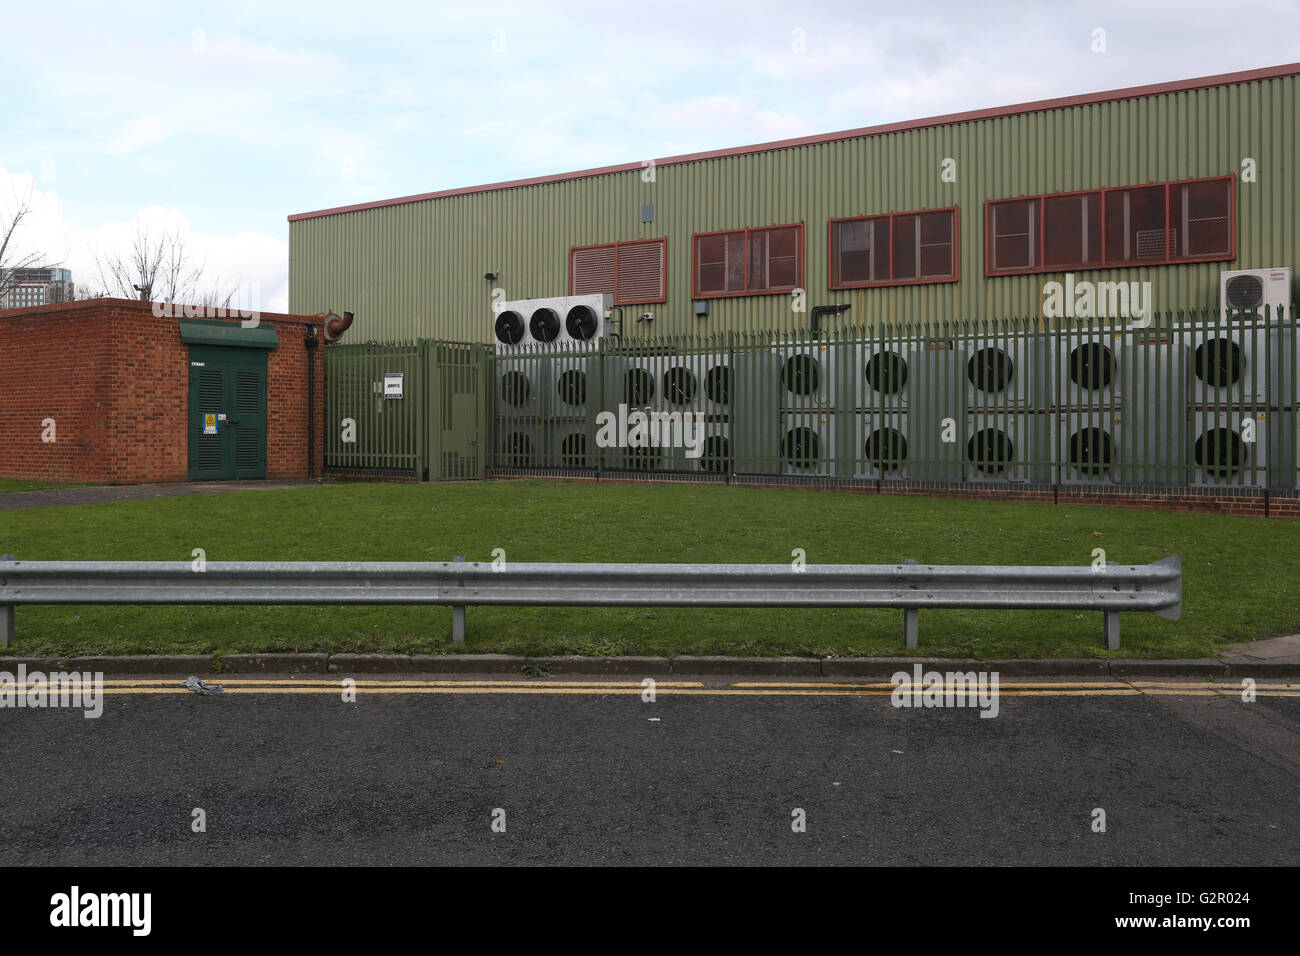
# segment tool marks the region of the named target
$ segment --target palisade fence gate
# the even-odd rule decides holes
[[[488,370],[486,348],[480,344],[419,340],[411,343],[334,345],[325,348],[326,472],[433,480],[482,479],[487,463],[487,427],[491,390],[483,385]]]
[[[428,342],[399,346],[334,346],[327,349],[327,399],[335,429],[327,445],[327,469],[379,473],[478,478],[485,470],[508,475],[659,475],[723,480],[739,476],[767,476],[779,482],[854,485],[1109,485],[1297,489],[1299,429],[1296,370],[1300,347],[1293,308],[1280,315],[1183,310],[1154,316],[1146,326],[1080,322],[1049,330],[1038,317],[984,323],[898,323],[867,328],[848,324],[818,333],[730,333],[627,339],[499,349]],[[415,372],[403,410],[381,397],[383,374],[408,367]],[[451,347],[468,363],[457,372],[427,358]],[[355,443],[340,444],[336,422],[350,413],[358,425]],[[447,386],[459,375],[482,393]],[[459,426],[473,419],[476,446]],[[421,417],[429,423],[426,444],[420,445]]]

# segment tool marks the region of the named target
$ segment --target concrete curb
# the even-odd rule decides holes
[[[331,673],[399,673],[413,670],[410,655],[370,653],[363,654],[353,653],[328,654],[327,670]]]
[[[1227,665],[1221,661],[1210,659],[1191,659],[1187,660],[1111,660],[1110,673],[1117,677],[1174,676],[1225,676],[1229,673]]]
[[[209,655],[168,655],[164,656],[135,655],[114,657],[100,656],[89,656],[69,658],[62,662],[67,670],[135,675],[162,674],[208,674],[214,671],[214,658]]]
[[[821,660],[817,658],[784,657],[754,658],[715,656],[696,656],[684,655],[670,659],[671,673],[704,675],[711,674],[733,674],[770,676],[821,675]]]
[[[670,659],[659,657],[607,657],[557,656],[519,659],[538,667],[544,667],[552,674],[608,674],[631,675],[670,674],[672,670]]]
[[[997,671],[1003,678],[1028,676],[1097,677],[1115,676],[1119,678],[1244,676],[1278,678],[1300,677],[1300,661],[1089,659],[974,660],[925,657],[850,658],[683,656],[671,658],[652,656],[525,656],[494,654],[420,655],[340,653],[321,653],[182,655],[88,656],[65,658],[0,656],[0,671],[14,671],[21,663],[29,671],[77,670],[126,675],[157,674],[265,673],[269,674],[326,673],[524,674],[525,667],[543,669],[551,674],[616,675],[739,675],[776,677],[809,676],[876,678],[884,681],[900,670],[910,673],[918,663],[924,671]]]
[[[228,654],[219,659],[223,673],[326,673],[330,655],[323,653],[264,653],[262,654]]]

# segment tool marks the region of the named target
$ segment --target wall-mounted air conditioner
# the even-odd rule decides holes
[[[570,343],[593,343],[606,336],[607,314],[612,305],[612,297],[605,294],[580,295],[505,301],[495,305],[493,319],[493,338],[500,353],[526,348],[543,352],[548,347],[561,347]]]
[[[1257,317],[1257,321],[1276,321],[1285,313],[1289,318],[1292,299],[1291,268],[1281,268],[1228,271],[1220,272],[1220,302],[1221,318],[1242,313]]]

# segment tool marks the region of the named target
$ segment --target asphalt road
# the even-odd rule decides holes
[[[974,709],[896,709],[884,693],[858,694],[853,687],[737,689],[747,678],[722,678],[675,690],[661,683],[655,703],[643,702],[634,680],[566,687],[552,680],[508,684],[436,685],[362,684],[355,703],[344,703],[333,676],[312,683],[227,685],[231,692],[213,698],[178,692],[176,677],[116,685],[99,720],[72,710],[0,710],[5,783],[0,790],[0,864],[1058,864],[1189,865],[1294,864],[1300,860],[1300,686],[1248,703],[1189,684],[1192,694],[1108,682],[1096,691],[1003,693],[997,718],[981,718]],[[1106,810],[1106,833],[1091,831],[1094,807]],[[806,812],[806,833],[792,832],[793,809]],[[195,807],[206,813],[206,833],[190,829]],[[491,829],[496,808],[505,810],[505,833]]]

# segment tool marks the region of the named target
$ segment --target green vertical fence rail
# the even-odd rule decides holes
[[[894,486],[1188,487],[1285,490],[1300,487],[1297,361],[1300,348],[1293,308],[1282,315],[1185,310],[1154,315],[1145,324],[1076,319],[1053,329],[1038,317],[944,323],[931,321],[855,322],[842,315],[820,333],[738,331],[489,350],[483,345],[427,341],[397,345],[333,346],[326,350],[327,470],[455,480],[502,474],[665,477],[680,479]],[[384,372],[405,375],[406,398],[382,399]],[[349,417],[357,427],[353,443],[342,442],[341,421]]]

